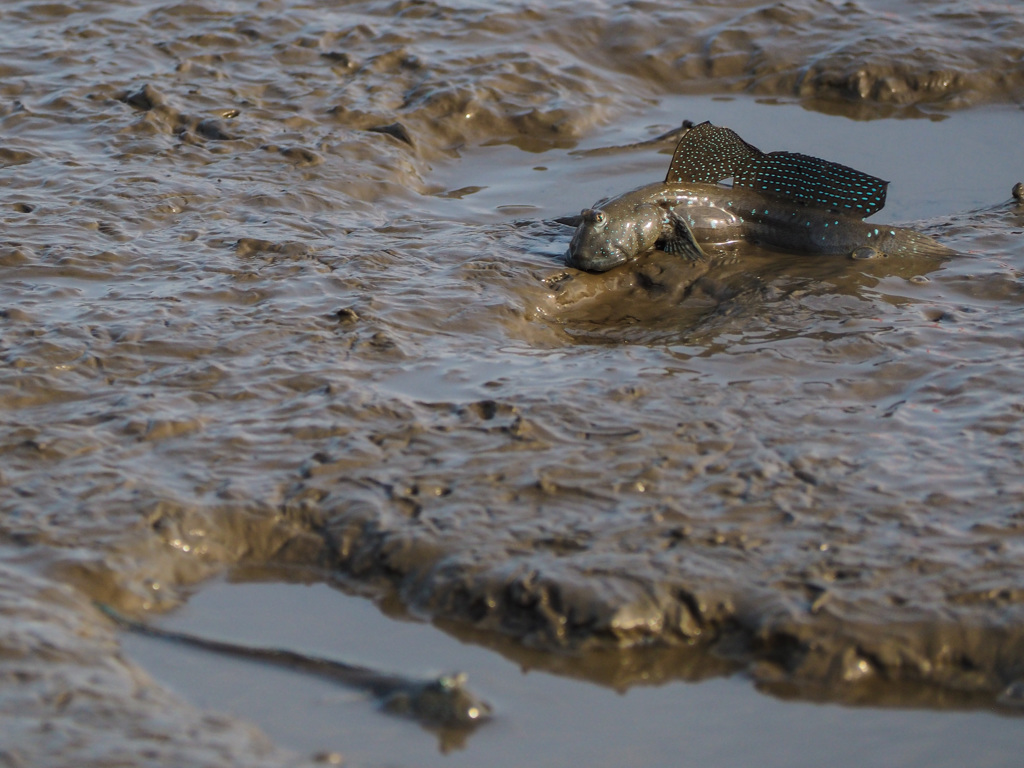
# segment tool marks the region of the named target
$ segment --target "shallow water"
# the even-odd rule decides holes
[[[739,669],[772,693],[808,700],[1013,711],[1024,666],[1021,602],[1021,318],[1024,210],[1009,194],[1024,173],[1019,137],[1024,93],[1024,11],[1018,4],[916,3],[562,3],[536,8],[492,3],[82,2],[6,4],[0,14],[0,413],[0,703],[6,763],[290,765],[295,757],[236,717],[202,713],[119,657],[115,631],[88,603],[99,598],[133,614],[175,608],[231,565],[297,567],[392,600],[482,644],[513,643],[567,675],[560,659],[604,657],[581,674],[629,689],[636,649],[682,647],[715,675]],[[705,270],[658,253],[605,275],[577,274],[560,263],[572,231],[554,219],[664,174],[672,143],[623,148],[676,127],[685,118],[728,125],[758,147],[816,154],[891,180],[888,204],[875,220],[913,225],[964,254],[948,262],[824,259],[745,248],[720,251]],[[690,676],[681,660],[664,678]]]
[[[611,662],[598,654],[588,658],[557,659],[499,640],[481,648],[477,637],[454,637],[403,615],[399,606],[389,605],[387,616],[362,598],[346,596],[321,584],[218,583],[205,589],[163,626],[248,643],[253,636],[276,647],[301,648],[306,652],[423,674],[457,669],[468,672],[471,688],[496,706],[495,719],[471,733],[433,732],[401,722],[376,710],[363,694],[253,662],[231,660],[163,641],[133,635],[124,639],[124,650],[161,681],[202,706],[250,718],[278,742],[306,754],[338,754],[355,764],[413,764],[422,766],[541,765],[658,766],[677,763],[722,766],[850,766],[1012,766],[1018,758],[1024,719],[978,708],[950,711],[825,705],[780,700],[757,693],[728,663],[696,663],[685,651],[648,648]],[[645,674],[630,686],[616,684],[613,670],[629,666]]]

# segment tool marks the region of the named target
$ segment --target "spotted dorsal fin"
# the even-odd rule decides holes
[[[734,185],[747,187],[771,196],[780,197],[803,204],[849,214],[862,218],[877,212],[884,207],[888,182],[840,164],[801,154],[784,152],[773,152],[754,159],[734,175]]]
[[[666,179],[666,183],[692,182],[715,183],[734,176],[737,172],[763,153],[743,140],[731,129],[715,126],[707,121],[691,127],[681,138],[677,145]]]
[[[744,141],[732,130],[705,122],[691,128],[679,141],[666,178],[666,183],[697,182],[713,184],[732,177],[734,186],[749,188],[767,195],[806,205],[848,214],[863,218],[884,208],[888,182],[840,164],[797,153],[777,152],[766,154]]]

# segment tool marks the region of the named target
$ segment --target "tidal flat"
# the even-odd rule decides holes
[[[815,765],[842,752],[852,765],[1010,765],[1020,740],[1024,674],[1022,427],[1024,207],[1010,192],[1024,177],[1024,7],[1003,2],[691,2],[518,3],[71,0],[6,3],[0,20],[0,765],[288,766],[343,757],[351,765],[576,764],[664,764],[672,754],[715,765]],[[602,198],[663,178],[673,143],[645,143],[688,120],[726,125],[763,150],[802,151],[889,180],[887,207],[870,219],[916,228],[960,253],[947,261],[830,259],[738,245],[697,268],[659,251],[598,276],[564,266],[571,229],[559,221]],[[97,600],[141,621],[366,661],[409,675],[463,668],[499,713],[460,746],[380,713],[356,693],[123,634],[94,607]],[[363,636],[342,636],[336,622],[360,625]]]

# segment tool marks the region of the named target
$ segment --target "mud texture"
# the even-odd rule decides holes
[[[207,578],[239,563],[293,566],[399,593],[409,608],[487,637],[500,632],[558,660],[594,648],[606,661],[582,674],[618,687],[633,684],[631,654],[652,644],[695,648],[666,678],[743,668],[778,695],[895,702],[911,680],[944,706],[1019,704],[1024,662],[1020,303],[1024,300],[1021,204],[1009,192],[1023,174],[1007,141],[1005,198],[970,201],[912,225],[965,254],[949,263],[817,260],[749,249],[722,249],[709,265],[690,266],[659,253],[600,277],[567,270],[560,261],[571,231],[556,220],[625,187],[647,149],[588,154],[583,150],[644,141],[700,113],[651,122],[646,112],[669,100],[714,107],[711,95],[749,101],[763,122],[793,125],[792,151],[817,134],[803,116],[838,115],[833,124],[893,117],[961,121],[963,141],[942,157],[965,153],[992,110],[1011,112],[1024,96],[1024,9],[1016,4],[939,2],[633,3],[353,3],[69,0],[41,4],[24,0],[0,9],[0,721],[2,765],[295,765],[297,761],[245,724],[195,711],[120,658],[112,628],[90,605],[98,599],[132,615],[176,607]],[[856,165],[876,146],[873,122],[839,160]],[[758,144],[757,123],[731,126]]]
[[[5,552],[8,562],[0,570],[0,680],[3,692],[0,707],[4,737],[0,757],[4,765],[50,765],[55,754],[81,755],[84,763],[217,766],[244,762],[256,766],[277,766],[293,761],[300,766],[311,764],[274,746],[255,729],[226,717],[201,713],[153,683],[147,676],[121,658],[112,627],[97,616],[83,617],[79,591],[28,575],[25,571],[9,565],[11,551]]]

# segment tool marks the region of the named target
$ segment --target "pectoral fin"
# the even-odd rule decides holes
[[[685,220],[673,211],[667,209],[666,214],[668,233],[663,235],[661,239],[661,247],[665,252],[682,257],[692,262],[704,262],[708,260],[708,256],[700,247]]]

